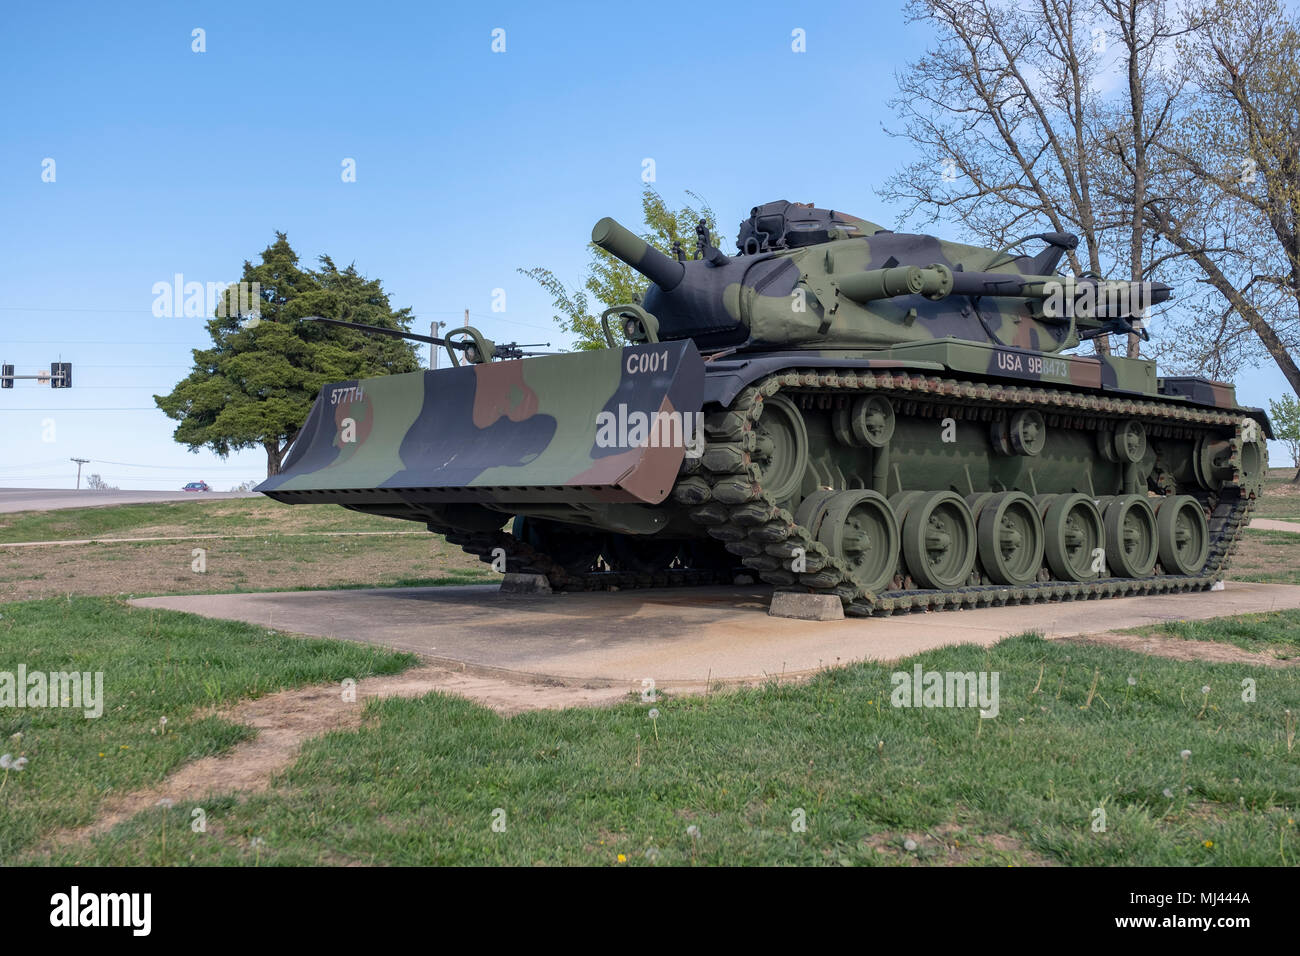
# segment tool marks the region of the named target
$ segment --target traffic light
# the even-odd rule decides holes
[[[13,388],[14,365],[10,364],[0,365],[0,388],[8,389]]]
[[[51,375],[51,388],[67,388],[71,387],[72,381],[72,363],[68,362],[52,362],[50,367]]]

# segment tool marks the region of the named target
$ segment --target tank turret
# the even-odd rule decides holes
[[[930,339],[951,338],[1058,353],[1100,334],[1140,332],[1148,308],[1170,298],[1171,287],[1159,282],[1138,283],[1059,275],[1055,270],[1064,253],[1077,245],[1077,237],[1067,233],[1041,233],[1021,241],[1040,240],[1047,246],[1033,257],[952,242],[926,235],[891,232],[871,222],[831,210],[781,201],[756,207],[741,225],[734,257],[708,245],[705,229],[693,260],[669,258],[610,218],[599,220],[591,241],[652,280],[642,306],[654,316],[661,340],[692,338],[702,348],[882,348]]]

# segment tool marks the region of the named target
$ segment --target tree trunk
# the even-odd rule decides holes
[[[1300,485],[1300,470],[1297,470],[1296,474],[1293,478],[1290,483],[1293,484]]]
[[[276,438],[262,442],[267,454],[267,478],[272,477],[280,473],[284,451],[284,447]]]
[[[1132,192],[1130,215],[1130,280],[1140,282],[1144,279],[1143,259],[1144,211],[1146,199],[1147,151],[1145,120],[1145,85],[1140,63],[1138,11],[1138,2],[1132,2],[1128,7],[1124,32],[1127,49],[1127,68],[1134,154]],[[1128,333],[1125,354],[1130,358],[1138,358],[1140,354],[1140,337],[1134,333]]]

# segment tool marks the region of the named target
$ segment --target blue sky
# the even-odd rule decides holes
[[[323,252],[383,281],[395,305],[413,307],[419,327],[434,319],[458,321],[466,307],[489,338],[565,343],[553,330],[548,296],[515,269],[544,264],[574,284],[582,274],[591,225],[604,214],[637,225],[643,159],[655,160],[656,187],[674,204],[692,189],[709,201],[728,235],[753,205],[775,199],[813,201],[889,224],[896,216],[874,189],[911,154],[909,145],[886,135],[894,71],[923,50],[925,27],[905,24],[900,3],[474,4],[451,9],[433,3],[54,3],[5,6],[0,29],[0,358],[28,374],[58,358],[74,364],[74,389],[54,391],[25,381],[0,394],[0,486],[72,487],[74,455],[121,488],[170,488],[201,477],[220,490],[265,473],[260,449],[222,459],[185,450],[151,400],[188,372],[191,349],[208,344],[203,319],[153,317],[154,284],[182,273],[187,281],[230,281],[282,230],[308,264]],[[1242,377],[1240,398],[1258,406],[1283,392],[1282,377],[1270,368]],[[790,51],[795,28],[805,30],[807,53]],[[496,288],[506,290],[506,312],[490,311]],[[356,160],[356,182],[341,180],[343,160]],[[206,53],[191,51],[195,28],[205,30]],[[41,182],[44,159],[55,160],[55,182]],[[491,51],[496,28],[505,29],[505,53]]]

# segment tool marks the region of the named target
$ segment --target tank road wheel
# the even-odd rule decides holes
[[[760,469],[759,483],[778,501],[784,501],[797,493],[808,465],[809,440],[802,415],[797,407],[785,396],[776,395],[764,401],[761,415],[756,424],[756,447],[751,457]]]
[[[853,583],[868,591],[879,591],[885,589],[894,576],[898,561],[899,531],[893,512],[884,496],[872,490],[854,490],[834,493],[822,506],[822,517],[817,535],[818,539],[834,556],[842,558],[849,566]]]
[[[947,589],[963,586],[967,582],[975,562],[977,545],[975,524],[966,502],[953,491],[922,493],[920,497],[907,500],[902,530],[903,552],[908,571],[922,588]]]
[[[800,504],[795,513],[795,523],[806,529],[811,536],[816,537],[823,515],[830,500],[838,493],[830,490],[818,490],[807,496]]]
[[[927,492],[915,491],[897,492],[889,498],[889,503],[901,530],[905,523],[906,516],[912,505],[922,500],[927,496]]]
[[[1160,501],[1156,511],[1159,559],[1167,574],[1196,574],[1202,569],[1208,557],[1209,537],[1208,525],[1200,504],[1193,496],[1168,496]]]
[[[995,496],[998,492],[985,491],[965,496],[965,499],[978,526],[978,518],[985,503]]]
[[[1157,526],[1155,513],[1147,497],[1136,495],[1121,495],[1108,499],[1104,513],[1106,558],[1110,569],[1115,576],[1137,578],[1149,576],[1154,568],[1158,550]]]
[[[1032,499],[1024,492],[1004,492],[988,498],[977,513],[978,551],[984,570],[995,583],[1023,587],[1034,582],[1043,561],[1044,540],[1042,519]]]
[[[1055,579],[1066,581],[1085,581],[1098,578],[1101,573],[1096,561],[1097,549],[1105,549],[1105,532],[1102,513],[1093,499],[1084,493],[1040,495],[1035,500],[1043,516],[1046,561]]]

